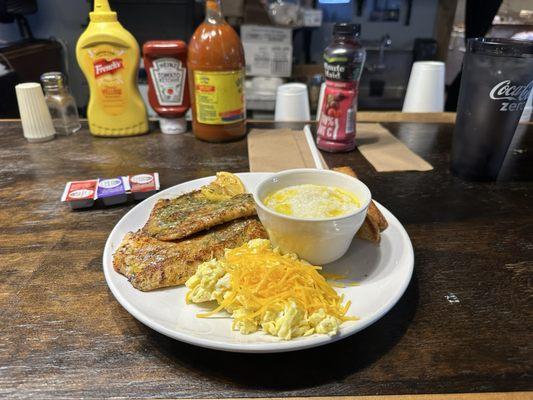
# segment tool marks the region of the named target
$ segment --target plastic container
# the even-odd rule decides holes
[[[90,96],[87,113],[90,132],[96,136],[132,136],[146,133],[149,129],[146,108],[137,86],[137,75],[139,66],[140,54],[139,46],[133,36],[118,22],[116,13],[111,10],[107,0],[95,0],[94,11],[90,13],[90,23],[77,42],[76,53],[78,62],[89,84]]]
[[[317,133],[317,147],[323,150],[331,152],[341,152],[350,151],[355,148],[356,122],[356,116],[359,80],[366,57],[366,52],[359,41],[360,25],[348,23],[339,23],[334,26],[334,37],[332,43],[324,50],[324,64],[326,81],[320,108],[316,113],[320,115]]]
[[[143,54],[144,64],[147,74],[149,86],[148,94],[150,105],[160,117],[160,130],[166,134],[176,134],[186,132],[187,126],[185,115],[190,106],[186,67],[187,47],[186,42],[176,40],[147,41],[143,46]]]
[[[225,20],[221,13],[220,0],[206,0],[206,17],[204,21],[195,31],[189,43],[188,58],[189,83],[191,98],[193,119],[192,124],[194,134],[199,139],[211,142],[221,142],[235,140],[243,137],[246,133],[244,91],[244,69],[245,65],[244,52],[239,36]]]

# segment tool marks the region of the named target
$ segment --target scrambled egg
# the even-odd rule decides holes
[[[345,316],[350,303],[342,304],[343,300],[317,271],[321,267],[315,267],[291,254],[282,255],[278,249],[273,249],[269,240],[255,239],[236,249],[227,250],[224,258],[220,260],[214,259],[199,266],[195,275],[185,283],[190,290],[186,297],[187,302],[197,303],[216,301],[219,306],[212,311],[198,317],[206,317],[223,310],[229,312],[234,320],[233,328],[246,335],[260,330],[286,340],[315,333],[336,335],[342,322],[355,318]]]
[[[342,188],[309,184],[301,184],[303,185],[290,186],[279,190],[269,195],[264,199],[264,203],[273,210],[282,214],[303,218],[327,218],[336,217],[348,214],[357,210],[360,206],[358,198],[352,193]]]

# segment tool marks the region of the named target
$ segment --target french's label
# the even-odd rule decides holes
[[[183,103],[183,99],[186,75],[186,70],[179,59],[167,57],[154,60],[153,65],[150,71],[159,104],[163,106],[179,106]]]
[[[112,74],[121,69],[125,67],[121,58],[116,58],[111,60],[101,59],[94,62],[94,73],[96,78],[103,75],[108,74]]]
[[[85,64],[93,67],[95,83],[95,90],[91,94],[91,99],[94,95],[93,101],[97,101],[101,105],[101,109],[109,116],[116,116],[123,113],[127,103],[126,89],[127,74],[126,76],[128,66],[126,62],[128,49],[116,47],[110,44],[99,44],[87,49],[85,55]]]

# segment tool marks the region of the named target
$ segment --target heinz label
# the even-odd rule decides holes
[[[159,104],[163,106],[179,106],[182,104],[186,77],[186,70],[179,59],[168,57],[164,58],[160,58],[153,61],[153,66],[150,70]]]

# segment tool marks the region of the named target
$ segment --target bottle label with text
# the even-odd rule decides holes
[[[195,99],[196,120],[201,123],[214,125],[231,124],[244,120],[245,115],[244,96],[243,92],[244,70],[238,70],[234,71],[194,71]]]
[[[97,90],[95,94],[104,111],[109,115],[115,116],[121,114],[124,110],[126,105],[125,82],[124,70],[125,66],[124,59],[126,50],[115,47],[111,45],[101,44],[87,49],[85,55],[87,63],[92,66],[96,83]]]
[[[153,66],[150,70],[159,104],[163,106],[182,106],[186,75],[186,70],[179,59],[168,57],[164,58],[160,58],[153,61]]]

